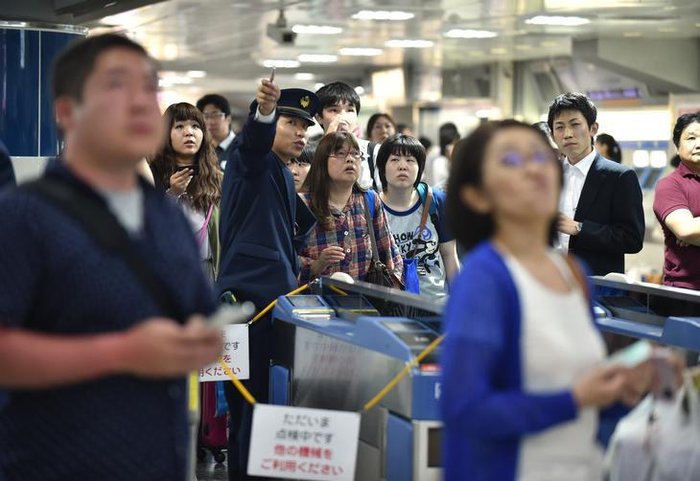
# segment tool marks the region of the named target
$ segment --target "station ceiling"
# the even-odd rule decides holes
[[[464,68],[478,64],[571,56],[574,42],[596,39],[700,39],[700,0],[287,0],[170,0],[157,2],[133,1],[112,2],[28,0],[45,4],[66,4],[83,5],[83,11],[75,10],[72,17],[65,8],[53,19],[87,26],[94,32],[112,29],[122,30],[143,44],[162,64],[170,79],[165,82],[194,92],[219,91],[242,94],[248,99],[257,79],[268,74],[270,61],[287,61],[293,68],[277,68],[277,77],[283,85],[313,87],[315,83],[338,79],[359,83],[367,80],[371,72],[399,67],[428,72]],[[579,17],[578,25],[545,25],[532,20],[539,16]],[[376,11],[404,13],[383,14],[397,19],[368,19]],[[292,43],[281,41],[282,35],[292,29],[298,30]],[[668,52],[682,62],[685,54],[698,56],[698,48],[691,52]],[[311,27],[325,27],[326,33],[307,33]],[[417,41],[410,48],[400,43],[407,40]],[[644,55],[644,51],[630,51],[628,55]],[[0,1],[0,20],[4,10]]]

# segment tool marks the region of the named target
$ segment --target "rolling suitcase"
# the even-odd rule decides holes
[[[206,455],[206,451],[210,451],[214,459],[218,463],[222,463],[226,458],[223,450],[227,449],[227,415],[216,417],[217,407],[216,381],[200,383],[202,395],[201,408],[201,420],[199,434],[199,447],[198,454],[201,461]]]

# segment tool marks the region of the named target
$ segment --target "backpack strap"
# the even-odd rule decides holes
[[[572,256],[568,255],[562,255],[574,277],[582,291],[586,300],[590,299],[590,291],[588,283],[585,274],[577,262]]]
[[[423,210],[421,219],[417,235],[413,240],[413,249],[408,257],[411,258],[415,257],[415,254],[418,247],[418,241],[422,235],[424,229],[427,221],[428,215],[433,203],[433,196],[429,186],[428,186],[426,199],[423,205]]]
[[[375,192],[371,189],[365,192],[364,193],[365,201],[369,211],[370,216],[370,220],[374,221],[373,220],[375,216]]]
[[[140,255],[135,251],[128,233],[109,209],[105,202],[98,197],[82,191],[79,187],[57,177],[44,177],[21,185],[20,189],[38,195],[61,209],[67,214],[79,222],[85,231],[106,251],[121,257],[127,266],[165,315],[177,320],[184,321],[171,296],[167,291],[162,283],[146,265]]]

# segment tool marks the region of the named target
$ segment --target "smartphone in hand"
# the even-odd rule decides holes
[[[217,327],[221,328],[231,324],[240,324],[246,322],[255,313],[255,308],[253,304],[249,302],[243,302],[245,303],[231,305],[229,304],[222,304],[212,315],[207,318],[207,324],[213,327]]]

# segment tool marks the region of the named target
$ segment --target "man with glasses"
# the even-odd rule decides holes
[[[207,129],[210,133],[221,168],[224,170],[227,162],[233,153],[234,149],[234,142],[235,135],[231,129],[231,111],[229,102],[226,98],[218,94],[208,94],[197,100],[196,107],[203,112]]]

